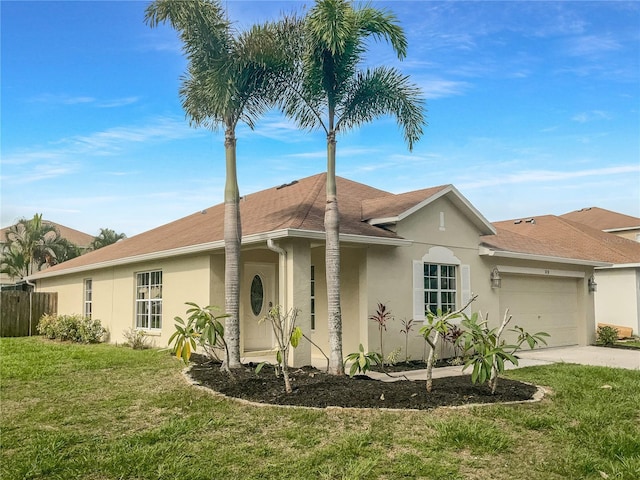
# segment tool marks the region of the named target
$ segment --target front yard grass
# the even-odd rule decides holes
[[[313,410],[272,407],[258,408],[217,397],[188,385],[181,376],[182,365],[165,351],[153,350],[136,351],[111,345],[63,345],[37,337],[0,340],[1,435],[0,470],[1,479],[176,479],[403,479],[640,479],[640,371],[561,364],[508,371],[508,377],[550,386],[554,393],[538,404],[397,412],[373,410]]]

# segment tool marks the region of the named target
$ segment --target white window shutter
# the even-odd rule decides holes
[[[425,319],[424,287],[424,262],[413,260],[413,321],[424,321]]]
[[[460,265],[461,287],[461,306],[465,305],[471,298],[471,286],[470,265]],[[471,311],[471,307],[469,305],[464,311],[465,314],[470,315]]]

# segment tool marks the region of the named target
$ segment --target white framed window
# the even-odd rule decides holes
[[[310,274],[310,305],[311,313],[310,311],[311,326],[311,330],[315,330],[315,319],[316,321],[315,314],[315,268],[312,264]]]
[[[439,308],[443,313],[456,311],[457,282],[456,281],[456,266],[430,263],[423,263],[424,287],[424,307],[425,315],[430,312],[435,314]]]
[[[418,321],[424,321],[428,312],[435,312],[440,309],[444,312],[456,310],[461,305],[465,305],[471,297],[470,266],[462,264],[452,251],[444,247],[434,246],[419,260],[413,260],[413,320]],[[465,313],[469,314],[469,309],[465,309]]]
[[[162,271],[149,271],[136,273],[136,328],[148,330],[158,329],[162,329]]]
[[[85,279],[84,282],[83,307],[83,314],[85,318],[92,319],[92,279]]]

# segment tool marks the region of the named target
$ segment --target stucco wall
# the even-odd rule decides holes
[[[620,268],[596,270],[595,279],[598,285],[595,300],[596,322],[613,324],[632,328],[635,335],[640,334],[640,268],[636,267]]]
[[[58,292],[58,314],[83,313],[83,279],[92,278],[93,318],[100,319],[102,323],[109,331],[109,341],[120,343],[126,341],[122,332],[135,327],[135,297],[136,273],[140,272],[161,270],[163,274],[163,306],[162,329],[149,331],[151,341],[155,346],[164,347],[174,330],[174,316],[185,317],[186,308],[185,302],[189,301],[204,306],[210,305],[210,257],[206,255],[189,257],[180,257],[119,267],[114,267],[57,277],[50,279],[44,278],[37,281],[37,291],[47,291]]]
[[[370,247],[368,251],[366,275],[368,287],[367,298],[367,317],[375,312],[378,302],[385,303],[396,319],[389,323],[383,337],[385,355],[398,347],[403,348],[399,358],[404,359],[405,337],[400,331],[402,327],[402,319],[413,319],[413,285],[412,266],[414,260],[421,260],[432,247],[441,246],[447,247],[459,260],[461,265],[468,265],[470,269],[471,292],[479,297],[472,306],[473,310],[497,310],[497,299],[491,290],[489,279],[489,270],[478,254],[479,232],[459,210],[447,198],[442,198],[401,221],[397,226],[397,233],[404,238],[413,240],[413,245],[406,247]],[[418,332],[424,322],[414,322],[414,326],[409,335],[409,356],[417,360],[425,355],[425,342]],[[367,320],[368,343],[367,348],[371,350],[379,350],[379,333],[375,322]],[[462,298],[460,268],[458,268],[457,289],[457,305],[461,306]],[[441,225],[441,212],[445,222]]]

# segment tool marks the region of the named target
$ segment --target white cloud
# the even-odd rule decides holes
[[[579,113],[573,116],[571,119],[579,123],[585,123],[598,120],[611,120],[612,116],[607,112],[599,110],[591,110],[593,111]]]
[[[88,104],[93,103],[97,100],[93,97],[87,96],[73,96],[65,94],[48,94],[48,93],[33,97],[29,100],[32,102],[37,103],[58,104],[63,105],[67,105]]]
[[[461,189],[475,189],[501,185],[516,184],[529,184],[545,182],[556,182],[589,177],[602,177],[616,175],[620,175],[640,172],[640,165],[623,165],[612,167],[571,171],[535,170],[526,170],[508,174],[501,175],[495,172],[489,177],[471,180],[467,182],[461,181],[459,185]]]
[[[612,51],[618,50],[622,47],[620,43],[609,35],[584,35],[570,39],[567,48],[567,54],[574,56],[586,56],[590,57],[608,53]]]
[[[104,101],[97,104],[98,108],[113,108],[125,106],[138,102],[139,97],[134,96],[128,97],[123,98]]]
[[[467,82],[441,79],[421,79],[414,77],[413,79],[419,86],[422,90],[427,100],[462,95],[471,88],[471,84]]]
[[[201,133],[189,127],[185,121],[167,117],[158,117],[145,125],[116,127],[87,135],[79,135],[63,138],[46,146],[3,153],[2,163],[4,172],[3,180],[19,183],[28,183],[61,176],[76,172],[80,167],[77,157],[106,156],[124,152],[129,149],[148,143],[161,143],[171,140],[181,139],[201,135]]]

